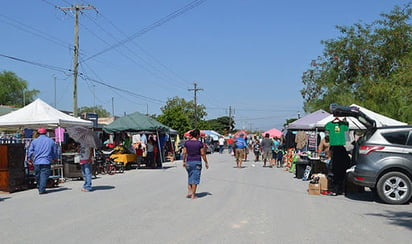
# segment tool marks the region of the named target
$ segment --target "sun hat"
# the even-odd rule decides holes
[[[48,131],[44,128],[39,128],[37,132],[40,134],[44,134]]]

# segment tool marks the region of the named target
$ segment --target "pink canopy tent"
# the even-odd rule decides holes
[[[265,136],[265,134],[269,133],[269,137],[276,137],[280,138],[282,136],[282,132],[275,128],[274,128],[272,129],[271,129],[262,133],[262,136]]]

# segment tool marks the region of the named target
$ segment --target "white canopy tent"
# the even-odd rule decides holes
[[[406,123],[401,122],[385,116],[372,111],[358,105],[354,104],[353,104],[349,106],[354,106],[360,108],[358,109],[372,119],[376,121],[376,126],[378,127],[393,126],[402,125],[406,125]],[[346,120],[349,124],[349,128],[352,129],[366,129],[366,127],[357,119],[353,117],[346,117]],[[324,128],[327,123],[331,121],[336,117],[332,115],[329,115],[329,116],[321,120],[316,123],[316,128]],[[339,117],[339,119],[343,120],[344,118],[343,117]]]
[[[79,126],[92,127],[93,125],[92,121],[85,120],[71,116],[60,111],[54,108],[46,103],[40,99],[36,99],[36,100],[22,108],[4,115],[0,117],[0,129],[7,130],[27,128],[35,129],[40,127],[47,128],[55,128],[73,126]],[[63,169],[61,169],[61,176],[63,179]]]
[[[64,127],[77,125],[89,127],[92,127],[92,121],[85,120],[71,116],[60,111],[54,108],[46,103],[40,99],[36,99],[35,101],[29,104],[22,108],[4,115],[0,117],[0,128],[12,129],[17,128],[38,128],[42,127],[49,128]]]

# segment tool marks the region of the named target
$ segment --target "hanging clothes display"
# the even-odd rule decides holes
[[[330,144],[332,146],[342,146],[346,144],[345,133],[349,129],[349,125],[347,121],[342,121],[336,118],[332,121],[327,123],[325,126],[325,130],[329,132]]]
[[[295,133],[294,135],[292,131],[287,131],[287,133],[285,137],[285,141],[286,149],[295,148]]]
[[[308,135],[303,131],[299,131],[296,135],[295,139],[296,145],[296,149],[299,151],[306,151],[307,147]]]
[[[60,127],[59,127],[55,129],[55,142],[63,142],[64,140],[64,135],[65,129]]]

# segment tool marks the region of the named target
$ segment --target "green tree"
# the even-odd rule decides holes
[[[229,116],[222,116],[224,117],[219,117],[215,119],[209,120],[210,128],[208,128],[216,131],[221,134],[226,134],[233,130],[234,128],[234,121],[229,118]]]
[[[13,72],[9,71],[0,72],[0,104],[5,105],[20,107],[22,107],[26,104],[31,103],[40,91],[35,89],[31,90],[27,89],[28,85],[27,81],[20,78]]]
[[[105,117],[110,117],[110,112],[109,112],[106,110],[105,110],[101,105],[95,106],[90,107],[84,106],[78,109],[80,114],[85,113],[94,113],[98,114],[99,119],[100,118]]]
[[[186,101],[185,99],[177,97],[169,98],[165,106],[161,107],[162,115],[157,116],[157,120],[162,123],[178,131],[180,135],[189,130],[194,128],[194,110],[195,106],[193,101]],[[197,108],[198,125],[200,126],[202,120],[207,114],[203,105],[198,105]]]
[[[410,99],[410,91],[412,84],[410,80],[410,56],[412,45],[412,29],[409,23],[412,11],[409,4],[402,8],[396,6],[389,14],[381,14],[382,19],[375,21],[371,24],[364,24],[358,23],[348,27],[342,26],[337,27],[341,34],[338,38],[321,42],[325,47],[322,55],[312,62],[309,69],[303,73],[302,80],[305,87],[301,90],[304,101],[304,110],[310,112],[320,109],[328,110],[329,104],[334,103],[345,105],[354,103],[364,106],[393,118],[410,122],[410,110],[404,109]]]

